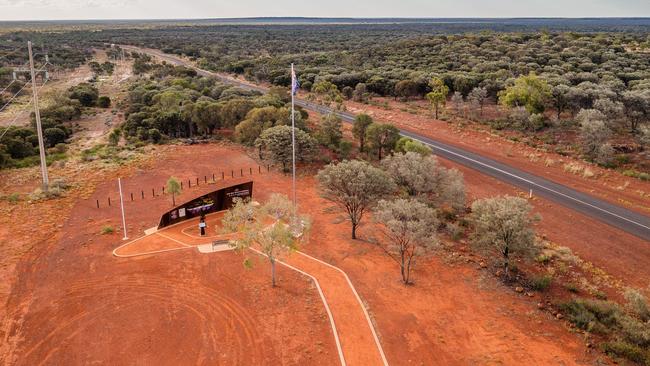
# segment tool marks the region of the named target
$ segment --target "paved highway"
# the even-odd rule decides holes
[[[430,146],[437,155],[470,168],[527,191],[532,189],[535,195],[543,197],[641,238],[650,242],[650,217],[635,212],[541,177],[476,154],[455,146],[437,141],[406,130],[400,130],[401,135],[406,136]],[[183,59],[154,50],[145,50],[124,45],[125,48],[154,55],[171,63],[191,67],[203,76],[215,77],[226,83],[234,84],[242,88],[266,92],[265,88],[226,78],[214,73],[195,67]],[[296,104],[304,108],[323,114],[334,113],[341,117],[343,121],[351,124],[354,120],[355,116],[351,113],[336,111],[330,108],[304,100],[296,100]]]

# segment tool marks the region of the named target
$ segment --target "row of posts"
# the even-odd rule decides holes
[[[186,187],[191,189],[192,185],[192,180],[188,178]],[[140,194],[141,200],[145,199],[145,193],[142,189]],[[221,171],[221,180],[225,180],[226,176],[225,172]],[[195,186],[199,186],[200,180],[198,176],[195,181]],[[152,198],[155,198],[155,188],[151,189]],[[130,200],[133,201],[135,200],[134,194],[130,192]],[[239,176],[242,177],[244,176],[244,170],[240,168],[240,172]],[[235,171],[231,169],[231,178],[235,178]],[[208,176],[204,176],[204,184],[208,184]],[[96,207],[100,209],[100,202],[97,198],[96,203]],[[214,173],[212,175],[212,182],[216,182],[216,177]],[[111,200],[109,196],[107,199],[108,206],[111,206]],[[262,173],[262,167],[258,165],[258,173]],[[180,181],[181,189],[183,189],[185,181]],[[249,174],[252,175],[253,173],[253,168],[249,168]],[[162,194],[165,195],[165,186],[162,186]],[[270,171],[270,165],[266,165],[267,171]]]

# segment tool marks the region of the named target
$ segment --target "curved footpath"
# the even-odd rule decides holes
[[[278,263],[309,277],[313,280],[322,300],[331,322],[342,366],[389,366],[373,324],[366,308],[348,277],[341,269],[304,253],[297,251]],[[126,258],[153,255],[162,255],[180,250],[197,249],[201,253],[207,254],[234,249],[227,246],[211,247],[211,242],[215,239],[229,238],[232,234],[201,237],[193,234],[187,230],[196,228],[198,218],[173,225],[163,229],[135,239],[114,249],[112,254],[117,257]],[[207,221],[212,226],[217,225],[222,213],[208,215]],[[265,255],[255,249],[251,248],[256,254]],[[201,249],[206,246],[208,250]]]
[[[553,201],[566,207],[591,217],[650,242],[650,221],[649,217],[597,198],[587,194],[538,176],[468,151],[455,146],[437,141],[407,130],[400,130],[401,135],[417,140],[431,147],[435,153],[449,160],[463,165],[527,191],[532,189],[536,195]],[[146,49],[130,46],[121,46],[127,49],[138,52],[144,52],[162,59],[173,64],[186,66],[196,70],[199,75],[217,78],[223,82],[236,85],[241,88],[266,92],[266,88],[227,78],[212,72],[198,68],[180,57],[169,55],[157,50]],[[323,114],[333,113],[341,117],[343,121],[350,123],[354,122],[355,115],[350,113],[337,111],[331,108],[297,98],[296,104],[304,108]]]

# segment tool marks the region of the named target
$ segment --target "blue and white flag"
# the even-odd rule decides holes
[[[291,85],[291,91],[292,95],[296,95],[298,90],[300,86],[300,84],[296,76],[292,63],[291,74],[291,80],[292,78]]]

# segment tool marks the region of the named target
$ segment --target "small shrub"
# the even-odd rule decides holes
[[[602,345],[602,350],[608,354],[616,356],[625,358],[632,361],[636,362],[642,365],[650,365],[650,355],[648,351],[644,350],[640,347],[623,341],[613,341],[611,342],[607,342]]]
[[[148,137],[156,144],[160,142],[162,138],[162,136],[161,132],[157,129],[153,128],[148,131]]]
[[[109,108],[111,104],[111,99],[107,96],[102,96],[98,98],[97,102],[97,106],[101,108]]]
[[[611,302],[598,300],[576,299],[560,305],[560,308],[568,315],[568,319],[579,328],[591,332],[601,334],[606,334],[610,332],[612,328],[616,326],[618,318],[622,313],[619,306]]]
[[[57,153],[62,154],[66,152],[68,148],[66,144],[64,143],[57,143],[52,149],[54,153]]]
[[[609,167],[613,166],[615,152],[613,148],[610,144],[603,144],[598,148],[595,159],[596,163],[602,166]]]
[[[622,174],[626,176],[640,179],[644,181],[649,181],[650,179],[650,174],[646,173],[639,172],[635,170],[624,170]]]
[[[586,178],[592,178],[596,175],[595,174],[589,167],[585,168],[582,174],[583,177]]]
[[[4,198],[8,201],[8,202],[13,204],[17,203],[20,199],[20,194],[18,193],[13,193],[9,195]]]
[[[622,154],[615,156],[616,165],[620,166],[621,165],[625,165],[630,163],[631,161],[631,159],[629,155]]]
[[[570,282],[565,284],[565,288],[568,289],[566,290],[572,293],[576,293],[576,295],[579,291],[579,289],[578,285],[572,282]]]
[[[62,193],[61,190],[57,189],[50,188],[47,192],[43,191],[41,188],[37,188],[29,195],[29,199],[32,201],[36,201],[43,200],[52,199],[60,197]]]
[[[114,233],[114,229],[112,226],[108,225],[102,227],[101,232],[102,235],[109,235]]]
[[[628,308],[642,320],[648,322],[646,321],[650,321],[650,308],[645,297],[639,292],[633,289],[628,289],[625,293],[625,298],[628,302]]]
[[[550,286],[552,282],[552,276],[548,275],[545,275],[541,276],[532,278],[531,283],[531,287],[533,290],[540,291],[546,291]]]
[[[341,140],[338,146],[338,148],[339,154],[342,159],[346,159],[349,158],[351,152],[353,147],[352,143],[346,140]]]
[[[452,240],[457,241],[461,239],[464,235],[464,229],[459,225],[455,223],[450,222],[445,225],[445,227],[450,236]]]
[[[540,254],[540,255],[535,258],[535,259],[538,263],[546,265],[550,263],[553,258],[553,256],[549,254]]]
[[[564,165],[564,171],[569,173],[578,175],[582,173],[584,171],[584,167],[582,165],[575,163],[568,163]]]

